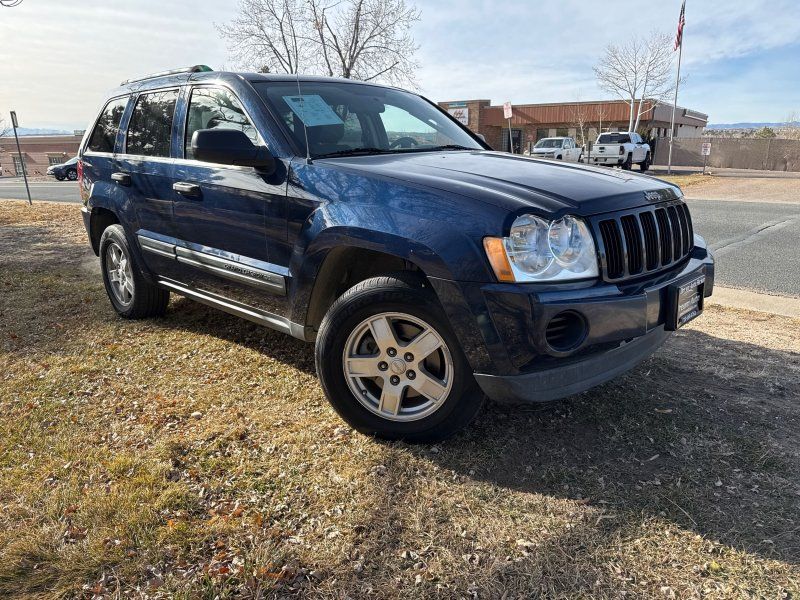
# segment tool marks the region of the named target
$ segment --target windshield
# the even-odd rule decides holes
[[[535,144],[534,148],[562,148],[562,139],[542,139]]]
[[[362,84],[327,82],[301,82],[301,95],[296,82],[254,82],[255,88],[278,117],[281,124],[305,155],[306,149],[306,134],[303,129],[303,121],[306,125],[310,155],[314,157],[431,151],[438,150],[483,149],[481,145],[463,128],[434,106],[418,96],[404,91]]]
[[[597,140],[597,144],[619,144],[630,143],[630,137],[628,134],[614,133],[606,133],[600,135]]]

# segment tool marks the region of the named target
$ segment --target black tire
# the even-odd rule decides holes
[[[64,176],[58,175],[56,175],[55,178],[59,181],[63,181],[65,179]]]
[[[632,154],[628,153],[626,160],[621,164],[621,168],[624,170],[631,170],[632,166]]]
[[[646,155],[645,160],[639,164],[641,172],[645,172],[649,169],[651,162],[651,156],[649,151]]]
[[[424,279],[411,273],[399,273],[392,275],[374,277],[358,284],[347,291],[335,302],[323,319],[316,341],[315,352],[316,368],[323,389],[330,403],[340,416],[359,432],[385,439],[422,443],[439,441],[452,435],[468,425],[477,414],[485,398],[474,379],[472,370],[435,295],[430,289]],[[384,313],[402,313],[419,319],[432,328],[444,341],[452,359],[452,385],[447,394],[433,412],[417,420],[407,421],[390,420],[365,407],[356,397],[348,384],[344,369],[344,351],[349,337],[367,318]],[[400,405],[407,400],[408,396],[401,396]],[[398,347],[398,356],[402,356],[402,347]]]
[[[69,169],[66,174],[66,178],[71,181],[76,181],[78,177],[77,174],[77,170],[73,169]]]
[[[128,319],[137,319],[164,316],[169,300],[169,292],[152,284],[145,280],[135,258],[131,252],[129,244],[122,226],[118,224],[114,224],[107,227],[102,234],[99,247],[101,266],[105,288],[112,305],[117,313],[121,316]],[[111,253],[117,251],[118,248],[129,265],[129,273],[126,277],[131,283],[132,290],[129,301],[125,302],[115,290],[114,285],[111,280],[109,270],[113,268]]]

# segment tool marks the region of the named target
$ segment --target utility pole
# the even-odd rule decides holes
[[[27,178],[26,170],[23,153],[21,151],[17,130],[18,124],[17,116],[15,111],[11,111],[10,114],[17,148],[24,181],[29,202],[29,205],[32,205],[31,195]]]

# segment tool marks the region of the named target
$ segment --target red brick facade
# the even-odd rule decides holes
[[[47,135],[45,136],[23,136],[19,139],[27,174],[31,176],[40,174],[44,175],[48,167],[54,162],[62,163],[76,155],[83,136],[65,135]],[[13,134],[0,138],[0,164],[3,176],[21,175],[21,171],[17,172],[19,154]]]
[[[627,130],[629,122],[629,105],[621,100],[603,101],[514,105],[512,111],[511,127],[516,152],[522,152],[529,145],[544,137],[571,136],[581,145],[594,141],[601,131]],[[440,106],[458,118],[466,115],[469,129],[482,134],[493,148],[507,151],[509,147],[509,122],[503,117],[503,106],[492,106],[491,101],[483,99],[462,101],[440,102]],[[672,106],[663,104],[654,107],[652,101],[645,101],[645,110],[640,119],[640,129],[648,138],[668,137]],[[707,122],[707,115],[679,107],[676,112],[676,137],[700,137]]]

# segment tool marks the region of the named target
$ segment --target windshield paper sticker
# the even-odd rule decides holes
[[[309,127],[328,125],[338,125],[343,124],[342,120],[328,104],[323,99],[320,95],[314,94],[308,95],[283,96],[284,100],[298,117]]]

